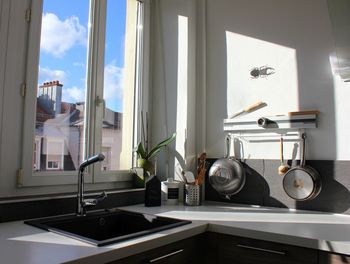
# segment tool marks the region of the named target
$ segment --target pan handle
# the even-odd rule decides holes
[[[305,161],[306,145],[306,134],[304,131],[301,136],[302,138],[301,154],[301,159],[300,166],[303,167],[305,166]]]
[[[226,143],[225,150],[225,154],[224,158],[227,158],[225,159],[229,158],[230,152],[231,141],[231,137],[229,133],[225,138],[225,145]]]
[[[233,158],[237,159],[235,151],[235,143],[236,137],[232,134],[228,134],[225,138],[226,143],[225,154],[224,158]],[[230,155],[231,145],[233,141],[233,155]],[[239,159],[242,160],[242,159],[243,158]],[[242,147],[241,145],[240,148]]]

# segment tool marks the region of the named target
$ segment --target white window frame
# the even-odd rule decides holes
[[[39,138],[34,140],[34,145],[35,151],[33,155],[35,156],[35,159],[36,161],[33,165],[35,164],[37,168],[37,170],[40,169],[41,164],[40,157],[40,153],[39,155],[41,148],[41,138]],[[35,172],[34,168],[33,169]]]
[[[26,75],[26,84],[27,90],[24,102],[23,139],[23,145],[21,165],[22,179],[18,186],[38,186],[72,184],[76,184],[77,180],[77,171],[49,171],[41,172],[33,170],[33,162],[35,134],[36,102],[38,78],[42,10],[43,4],[43,0],[32,1],[31,16],[31,22],[29,27]],[[101,129],[102,123],[95,120],[102,120],[104,109],[104,104],[98,104],[96,99],[103,98],[104,50],[105,46],[106,10],[106,0],[91,0],[90,5],[90,17],[91,31],[89,32],[88,51],[87,86],[87,95],[85,115],[85,139],[89,137],[91,141],[85,140],[85,156],[88,157],[101,151]],[[129,170],[111,171],[102,171],[100,162],[88,167],[85,177],[85,183],[122,182],[126,182],[132,180]],[[139,130],[138,126],[136,126],[139,115],[140,109],[134,108],[134,131],[132,146],[135,146],[140,137],[138,132],[135,129]],[[141,85],[137,85],[137,89],[135,89],[134,100],[140,101],[140,93]],[[136,63],[142,63],[142,71],[149,67],[143,67],[146,61],[140,58]],[[142,103],[137,103],[138,107],[144,108],[144,102],[148,100],[147,96]],[[140,3],[144,3],[145,1],[136,0]],[[149,17],[146,22],[149,26]],[[144,86],[148,91],[148,85]],[[97,87],[95,90],[89,87]],[[149,2],[146,0],[148,7]],[[140,75],[144,76],[145,72]],[[141,93],[145,94],[145,90]]]

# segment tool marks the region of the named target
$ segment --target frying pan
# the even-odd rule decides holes
[[[321,180],[319,173],[313,168],[305,165],[305,156],[306,134],[304,133],[302,134],[301,161],[300,166],[295,167],[291,169],[284,175],[283,182],[283,187],[288,196],[298,201],[302,201],[314,199],[320,192],[322,187]]]
[[[240,161],[233,157],[229,157],[229,152],[231,141],[230,135],[227,135],[225,139],[226,143],[226,153],[224,158],[219,159],[213,163],[209,171],[209,181],[213,188],[222,196],[228,199],[233,195],[239,192],[243,187],[245,183],[245,172],[243,166]]]

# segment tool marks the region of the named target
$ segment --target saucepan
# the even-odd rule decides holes
[[[222,196],[228,199],[233,195],[239,192],[243,187],[245,183],[246,176],[245,175],[245,171],[241,162],[233,156],[230,156],[229,154],[231,143],[231,136],[227,135],[225,139],[226,146],[226,150],[225,157],[221,158],[214,162],[209,171],[209,181],[213,188]]]
[[[313,168],[305,165],[305,157],[306,139],[306,135],[304,132],[302,135],[301,160],[300,165],[291,169],[284,175],[283,182],[283,187],[288,196],[298,201],[302,201],[314,199],[320,192],[322,187],[320,174]]]

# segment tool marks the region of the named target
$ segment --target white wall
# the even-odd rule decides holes
[[[350,95],[350,88],[348,83],[334,81],[329,59],[334,47],[334,41],[327,6],[326,0],[303,1],[285,0],[281,1],[233,0],[208,0],[207,13],[207,110],[207,150],[210,156],[222,156],[223,150],[224,134],[222,130],[222,119],[246,106],[259,100],[266,102],[268,106],[250,115],[258,117],[266,115],[273,115],[290,111],[312,109],[320,109],[319,128],[308,131],[309,148],[308,159],[350,159],[349,136],[348,122],[344,115],[350,111],[348,104],[340,102]],[[252,158],[279,158],[279,143],[247,143],[243,140],[244,148],[244,156]],[[263,79],[250,79],[249,71],[252,67],[267,65],[276,68],[275,74]],[[285,147],[287,158],[292,156],[293,142]],[[230,32],[228,40],[226,32]]]
[[[199,81],[198,71],[204,66],[199,64],[188,72],[197,80],[197,93],[188,97],[189,105],[197,104],[195,118],[196,122],[189,125],[195,130],[186,141],[193,143],[200,137],[205,137],[205,146],[196,145],[194,149],[197,154],[203,150],[207,152],[209,157],[219,157],[223,155],[225,134],[222,127],[223,119],[260,99],[269,105],[249,115],[255,117],[274,115],[291,111],[317,109],[320,111],[318,129],[309,129],[307,159],[350,160],[350,124],[348,116],[350,106],[345,99],[350,97],[350,84],[342,82],[332,72],[330,58],[335,48],[335,42],[326,0],[305,1],[301,0],[264,0],[206,0],[206,23],[197,25],[194,32],[188,32],[191,37],[203,31],[207,33],[204,46],[197,38],[196,46],[191,52],[195,53],[197,47],[206,46],[206,73],[204,78],[206,82],[206,89],[202,91],[206,95],[205,128],[203,132],[199,103],[201,104]],[[161,38],[164,43],[164,61],[159,60],[159,47],[154,45],[156,68],[160,70],[153,71],[153,87],[157,96],[162,94],[162,87],[166,87],[168,98],[166,102],[168,128],[168,132],[175,130],[177,67],[177,38],[176,17],[179,13],[188,15],[189,21],[198,19],[199,10],[193,11],[194,1],[174,1],[166,0],[161,2],[162,19],[161,34],[152,35],[154,40]],[[279,146],[278,142],[268,143],[249,143],[243,140],[245,158],[279,159]],[[159,101],[153,105],[153,140],[161,139],[164,129],[164,121],[159,121],[164,113],[165,106],[159,97]],[[251,68],[266,65],[276,68],[276,73],[266,78],[251,79],[249,73]],[[292,158],[294,142],[290,142],[285,145],[285,158]],[[163,71],[166,77],[166,84],[161,82]],[[189,108],[186,112],[194,115]],[[203,1],[197,1],[197,5]]]
[[[152,38],[152,79],[151,114],[152,132],[151,145],[153,146],[173,133],[177,132],[176,142],[172,144],[168,152],[163,152],[158,158],[158,174],[163,177],[167,176],[171,178],[174,174],[174,165],[178,174],[181,170],[180,162],[185,169],[194,168],[195,156],[196,151],[195,132],[195,119],[196,73],[196,1],[181,0],[177,1],[169,0],[162,0],[160,1],[153,1],[152,10],[153,25]],[[177,153],[173,152],[176,147]],[[180,159],[175,159],[176,155]]]

